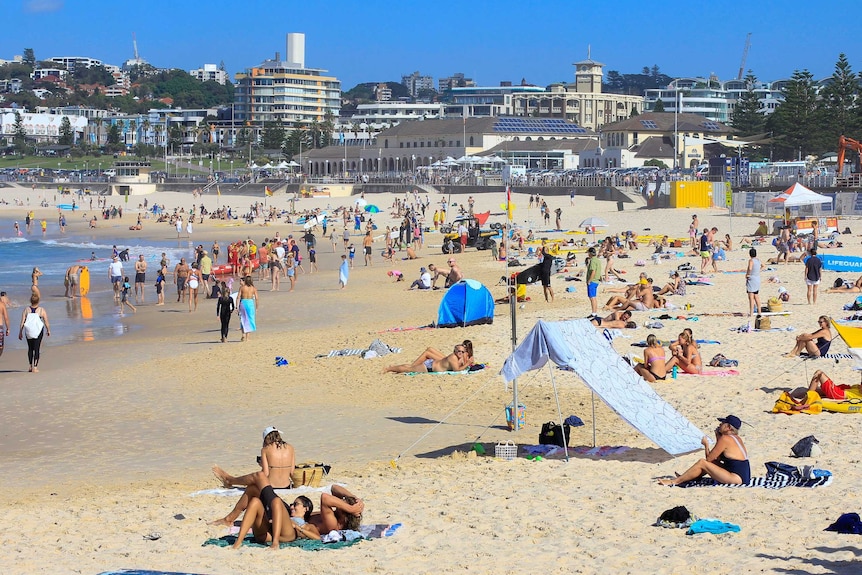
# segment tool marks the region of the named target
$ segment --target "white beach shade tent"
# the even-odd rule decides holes
[[[575,372],[592,391],[624,420],[668,453],[675,456],[700,449],[703,433],[656,393],[654,389],[627,364],[610,344],[609,339],[586,319],[553,322],[539,321],[516,349],[505,361],[500,373],[508,383],[528,371],[539,369],[550,360],[558,366]],[[561,427],[563,423],[553,373],[550,369]],[[595,434],[595,417],[592,426]]]
[[[769,200],[768,203],[779,206],[785,209],[785,224],[787,215],[786,208],[811,205],[820,205],[824,203],[832,204],[832,197],[819,194],[797,182],[776,197]]]

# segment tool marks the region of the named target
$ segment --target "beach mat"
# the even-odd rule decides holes
[[[338,549],[355,545],[362,539],[360,538],[349,541],[341,541],[330,543],[323,543],[317,540],[310,540],[304,539],[280,543],[280,549],[289,548],[297,548],[309,551],[318,551],[326,549]],[[237,538],[235,535],[226,535],[219,538],[212,538],[205,540],[202,546],[230,547],[234,544]],[[248,536],[243,540],[242,547],[252,547],[267,548],[270,546],[255,542],[252,536]]]
[[[717,483],[712,479],[707,477],[694,480],[683,483],[677,486],[683,488],[708,487],[739,488],[753,488],[780,489],[790,487],[811,488],[824,487],[832,483],[832,475],[817,477],[810,479],[805,479],[801,477],[792,477],[781,475],[769,477],[754,477],[746,484],[721,484]]]
[[[678,375],[695,376],[699,377],[708,376],[717,376],[722,377],[735,376],[739,375],[739,371],[732,369],[727,370],[705,370],[698,374],[693,374],[682,371],[678,371]]]

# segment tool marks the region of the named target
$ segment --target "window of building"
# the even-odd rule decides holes
[[[404,143],[402,142],[399,143],[399,148],[403,148],[404,147]]]
[[[633,132],[632,134],[633,140],[633,145],[638,145],[639,143],[639,136],[637,132]]]
[[[471,147],[474,146],[474,137],[470,135],[469,144]]]
[[[384,142],[384,148],[388,148],[388,139],[385,139]]]
[[[461,146],[461,142],[460,140],[456,140],[456,147],[460,147]]]
[[[425,148],[424,147],[425,142],[420,142],[420,147],[421,147]]]

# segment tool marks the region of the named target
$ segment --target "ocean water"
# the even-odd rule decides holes
[[[27,235],[22,214],[20,219],[0,217],[0,291],[6,291],[14,306],[8,310],[10,322],[10,335],[6,342],[6,351],[26,348],[26,343],[16,339],[24,306],[29,305],[32,267],[38,267],[43,274],[38,283],[42,297],[41,304],[48,313],[52,334],[43,345],[54,346],[121,336],[133,329],[128,317],[120,317],[107,274],[108,265],[113,251],[113,241],[80,234],[60,234],[56,221],[49,220],[48,233],[43,237],[37,221],[33,226],[33,233]],[[172,266],[182,257],[189,258],[193,253],[193,244],[187,240],[154,242],[140,242],[133,238],[127,238],[118,230],[117,249],[129,248],[129,261],[123,263],[127,274],[134,282],[134,260],[142,253],[148,263],[146,291],[147,301],[155,301],[154,283],[162,252],[166,253]],[[88,297],[71,300],[64,297],[64,279],[67,268],[76,263],[90,268],[91,286]],[[18,221],[23,235],[15,237],[14,222]],[[97,258],[91,262],[92,254]]]

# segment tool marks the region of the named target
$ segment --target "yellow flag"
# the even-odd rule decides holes
[[[217,194],[220,198],[221,193],[220,192],[220,186],[217,186]]]

